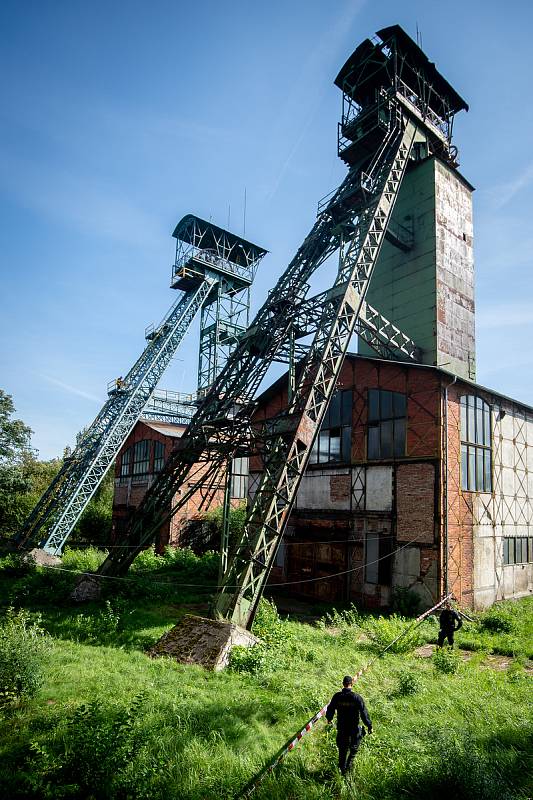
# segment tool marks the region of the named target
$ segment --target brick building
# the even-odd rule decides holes
[[[292,586],[290,592],[323,600],[355,600],[374,607],[388,606],[394,587],[410,588],[427,604],[442,594],[446,584],[462,604],[481,608],[503,598],[523,596],[533,591],[533,409],[441,369],[349,354],[345,362],[337,390],[314,447],[270,580],[275,583],[312,579]],[[286,406],[287,376],[281,378],[260,397],[258,417],[269,418]],[[258,458],[250,461],[250,493],[252,497],[261,474]]]
[[[126,440],[118,455],[115,465],[115,487],[113,504],[112,535],[114,540],[122,534],[132,516],[167,460],[173,448],[185,429],[185,425],[148,419],[140,419]],[[207,511],[215,509],[223,503],[224,491],[223,487],[224,475],[213,489],[205,485],[201,482],[202,470],[195,472],[194,480],[198,485],[197,490],[171,519],[167,520],[161,528],[156,546],[160,550],[167,544],[179,545],[186,524],[194,520],[200,520]],[[243,472],[242,460],[236,459],[232,481],[232,504],[237,505],[245,497],[247,484]]]

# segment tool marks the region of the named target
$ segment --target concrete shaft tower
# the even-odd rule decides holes
[[[368,301],[377,307],[418,344],[423,363],[446,368],[461,377],[475,380],[474,262],[473,254],[472,187],[457,170],[433,155],[413,163],[404,180],[393,215],[391,229],[397,233],[397,243],[388,240],[384,243],[368,294]],[[372,351],[364,341],[359,342],[359,352],[372,355]]]
[[[423,122],[428,135],[425,141],[416,141],[367,295],[367,300],[396,325],[419,346],[421,363],[445,368],[464,378],[475,380],[474,260],[473,255],[472,198],[473,188],[457,170],[457,151],[451,140],[455,112],[469,109],[465,102],[442,76],[415,42],[397,25],[378,31],[378,36],[361,44],[339,73],[335,83],[343,90],[343,114],[339,129],[339,156],[351,165],[360,151],[351,143],[365,128],[365,120],[359,109],[375,97],[379,99],[383,83],[390,82],[403,106]],[[368,344],[359,338],[359,353],[374,355]]]

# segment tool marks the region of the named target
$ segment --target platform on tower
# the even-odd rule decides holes
[[[227,293],[239,291],[252,284],[259,262],[268,251],[249,241],[194,215],[189,214],[183,217],[174,229],[173,236],[177,241],[175,262],[172,269],[171,287],[187,291],[191,290],[205,279],[206,275],[215,273],[224,281]]]

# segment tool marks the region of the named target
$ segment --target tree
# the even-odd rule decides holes
[[[15,411],[12,397],[0,389],[0,493],[21,491],[28,487],[24,471],[26,460],[33,455],[30,445],[31,429],[20,420],[11,418]]]

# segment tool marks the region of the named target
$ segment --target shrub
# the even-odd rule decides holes
[[[341,631],[350,628],[361,627],[363,619],[354,603],[352,603],[349,608],[341,611],[335,609],[331,612],[326,613],[326,615],[318,621],[318,627],[332,627],[339,628]]]
[[[50,568],[37,567],[34,571],[18,580],[11,588],[9,602],[13,605],[17,606],[30,604],[34,606],[51,605],[56,606],[61,603],[69,601],[70,594],[76,583],[77,577],[76,573],[58,570]]]
[[[0,627],[0,704],[4,705],[12,703],[20,699],[30,698],[35,695],[43,680],[43,671],[42,662],[48,648],[48,641],[44,632],[40,625],[40,617],[33,619],[28,611],[9,608],[5,618]]]
[[[506,607],[495,605],[480,618],[479,625],[482,630],[493,632],[509,633],[513,631],[515,626],[515,622],[511,613]]]
[[[409,617],[416,616],[420,606],[420,597],[410,589],[405,587],[397,587],[393,590],[391,607],[394,613]]]
[[[43,744],[33,741],[32,746],[34,774],[38,774],[40,783],[38,796],[53,797],[87,797],[93,798],[138,797],[139,784],[145,782],[149,772],[157,772],[157,763],[140,765],[133,762],[143,748],[143,740],[139,726],[146,695],[140,694],[126,708],[106,707],[97,700],[77,708],[64,725],[56,730],[52,739]],[[134,787],[137,791],[131,792]]]
[[[446,674],[452,674],[456,673],[460,662],[460,654],[452,648],[447,646],[441,647],[441,648],[437,647],[432,658],[435,669],[440,672]]]
[[[409,621],[395,614],[388,617],[369,617],[363,621],[363,628],[377,650],[382,651],[389,647],[389,651],[395,653],[407,653],[423,643],[423,639],[418,628],[408,629]],[[404,632],[404,635],[396,641]]]
[[[0,573],[6,576],[15,577],[22,577],[36,570],[35,562],[27,554],[15,553],[10,553],[0,558]]]
[[[81,641],[105,643],[112,641],[118,632],[123,626],[125,611],[116,601],[114,605],[108,600],[105,600],[105,607],[98,612],[93,614],[85,613],[80,613],[74,618],[72,626],[74,637]]]
[[[262,598],[260,602],[252,628],[254,634],[260,638],[265,644],[271,647],[285,644],[290,636],[290,631],[286,622],[280,619],[276,606],[272,601]]]
[[[281,620],[274,603],[262,597],[253,625],[253,633],[261,639],[260,643],[251,647],[237,646],[232,649],[229,661],[229,666],[233,671],[254,674],[266,673],[281,668],[285,662],[290,650],[287,646],[291,634],[287,623]]]
[[[397,694],[401,696],[407,696],[415,694],[420,691],[421,685],[419,676],[415,673],[407,670],[400,673],[398,677],[398,687]]]
[[[62,558],[62,567],[70,570],[84,572],[96,572],[107,556],[107,553],[92,546],[78,549],[73,549],[67,546],[64,551]]]

